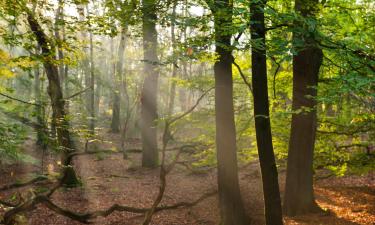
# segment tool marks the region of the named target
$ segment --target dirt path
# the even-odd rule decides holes
[[[53,195],[53,201],[62,207],[82,212],[105,209],[115,203],[125,205],[137,207],[150,207],[158,191],[159,179],[159,169],[144,169],[139,166],[141,161],[140,154],[134,153],[126,161],[121,154],[95,155],[86,155],[78,156],[75,160],[75,165],[83,183],[83,187],[67,190],[61,189]],[[329,224],[352,225],[356,224],[365,225],[373,225],[375,220],[375,189],[374,174],[362,177],[331,178],[317,182],[315,186],[316,198],[321,207],[329,209],[330,213],[326,215],[310,215],[294,218],[285,218],[285,224],[289,225],[296,224],[310,225]],[[198,199],[202,194],[216,189],[216,171],[212,170],[202,174],[193,174],[183,166],[178,166],[167,176],[167,189],[161,205],[168,205],[183,201],[188,202]],[[213,196],[193,207],[160,212],[154,215],[152,225],[211,225],[218,224],[219,216],[217,197]],[[263,205],[260,173],[257,164],[252,164],[241,169],[240,174],[241,189],[248,213],[253,220],[254,224],[264,224],[263,217]],[[38,206],[36,210],[27,214],[30,225],[53,224],[61,225],[65,224],[74,225],[79,223],[58,215],[42,206]],[[100,225],[139,225],[143,217],[135,214],[123,212],[116,212],[106,218],[97,218],[93,224]],[[0,175],[1,184],[12,182],[17,178],[25,177],[26,172],[35,170],[35,168],[21,164],[13,167],[7,168],[7,172]],[[282,172],[279,177],[282,190],[285,177]],[[113,148],[112,144],[108,143],[99,147],[105,149]],[[0,193],[1,198],[11,193]],[[29,149],[33,149],[31,143],[26,143]],[[8,175],[13,171],[13,176]]]

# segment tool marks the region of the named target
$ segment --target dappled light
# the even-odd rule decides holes
[[[239,0],[0,0],[0,225],[77,225],[81,224],[114,225],[373,225],[375,220],[375,141],[375,59],[374,50],[375,4],[370,0],[297,0],[291,1]]]

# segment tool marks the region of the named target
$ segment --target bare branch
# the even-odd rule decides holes
[[[243,73],[239,65],[236,63],[234,58],[233,57],[232,63],[238,70],[240,74],[240,75],[244,82],[248,87],[251,93],[253,94],[252,86],[250,82],[248,81],[246,77]]]
[[[88,87],[72,95],[65,98],[65,100],[67,100],[75,97],[85,92],[90,89],[92,89],[92,86],[91,86],[89,87]]]
[[[39,106],[43,106],[40,104],[34,103],[25,101],[14,97],[8,95],[0,92],[0,95],[9,99],[19,102],[30,105]]]

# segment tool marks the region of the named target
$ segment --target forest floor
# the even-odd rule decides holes
[[[130,153],[128,159],[123,159],[123,155],[119,153],[112,154],[94,154],[77,156],[74,161],[78,173],[82,180],[82,187],[70,189],[59,189],[52,197],[53,202],[66,209],[82,212],[106,209],[115,203],[134,207],[147,208],[151,206],[158,192],[159,182],[159,169],[145,169],[140,167],[141,159],[141,153]],[[375,225],[375,173],[364,176],[331,177],[319,180],[315,184],[315,193],[318,204],[328,212],[284,219],[286,225]],[[167,177],[167,187],[161,205],[170,205],[180,202],[193,202],[204,194],[216,190],[216,172],[213,168],[198,172],[194,172],[179,164],[178,163],[171,173]],[[218,225],[219,217],[217,194],[205,199],[192,207],[161,211],[155,214],[151,224],[156,225]],[[254,163],[241,167],[239,175],[242,193],[246,209],[254,224],[264,224],[263,215],[263,204],[261,179],[258,164]],[[29,225],[75,225],[80,223],[56,214],[43,206],[38,206],[35,210],[26,214]],[[28,180],[32,174],[40,173],[41,168],[28,164],[20,163],[3,169],[0,175],[0,186],[20,180]],[[124,212],[114,212],[108,217],[95,219],[93,224],[100,225],[139,225],[142,221],[143,215]],[[113,143],[119,143],[118,135],[108,134],[106,138],[112,141],[99,144],[99,149],[110,149],[114,147]],[[48,156],[43,170],[58,170],[52,156]],[[16,191],[24,192],[35,185],[27,187],[0,192],[0,200]],[[37,152],[32,140],[27,140],[24,145],[25,152]],[[283,191],[285,176],[285,171],[279,171],[281,193]],[[132,147],[139,147],[139,143],[133,140]],[[183,155],[181,159],[187,159],[189,155]],[[2,211],[0,206],[0,216]]]

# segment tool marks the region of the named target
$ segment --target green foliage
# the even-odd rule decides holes
[[[26,133],[25,129],[21,126],[17,124],[13,123],[14,124],[10,124],[0,121],[0,162],[2,163],[6,163],[11,162],[17,160],[24,160],[29,162],[33,162],[33,159],[27,156],[22,154],[20,150],[20,145],[25,139]]]

